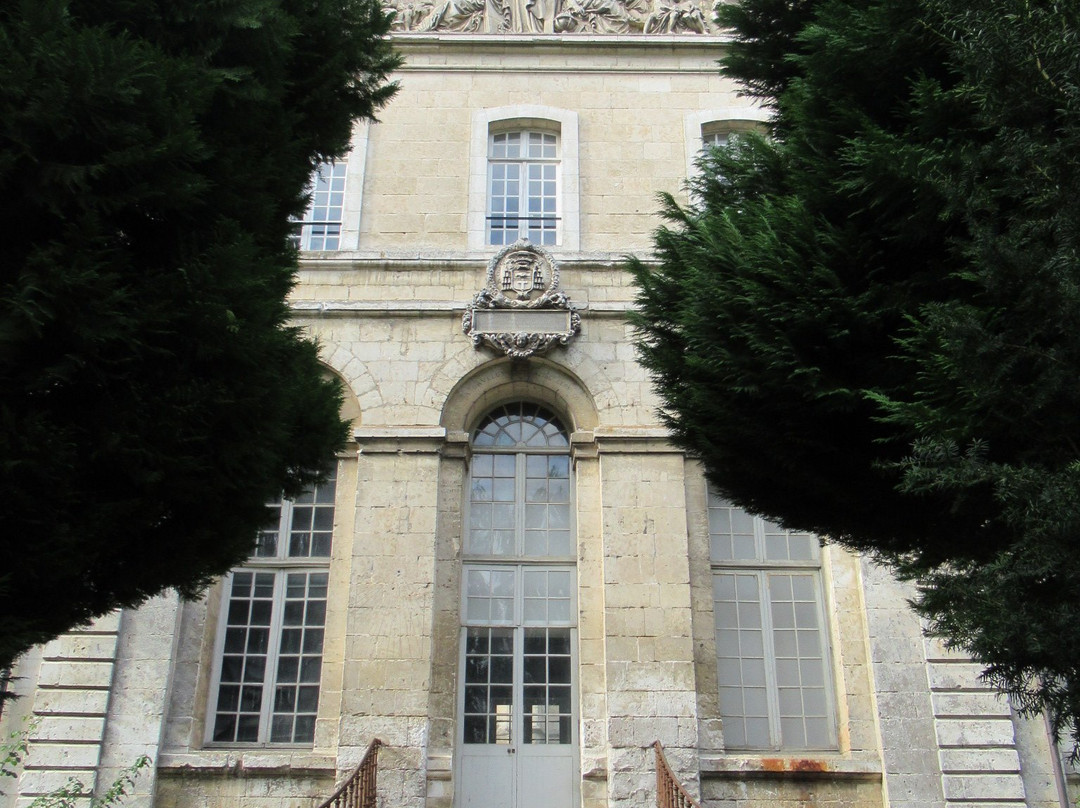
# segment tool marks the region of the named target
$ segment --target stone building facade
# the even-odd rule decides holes
[[[647,255],[661,190],[679,195],[699,150],[765,119],[716,69],[725,39],[708,23],[712,10],[691,0],[401,0],[395,37],[406,58],[399,94],[377,124],[357,126],[349,159],[322,169],[301,238],[302,268],[292,303],[296,321],[319,339],[327,369],[344,381],[356,442],[337,460],[334,479],[296,502],[277,503],[254,558],[193,603],[166,596],[62,637],[22,658],[14,687],[24,695],[3,713],[5,735],[32,714],[31,751],[0,806],[18,808],[74,776],[99,789],[141,753],[154,758],[126,805],[162,808],[308,808],[327,796],[375,737],[382,739],[378,803],[386,808],[641,808],[656,804],[652,742],[660,740],[683,783],[707,808],[825,806],[840,808],[1065,808],[1067,786],[1041,720],[1023,719],[978,680],[978,668],[923,637],[901,586],[865,559],[747,516],[709,493],[701,468],[667,443],[648,376],[637,363],[625,314],[634,304],[623,256]]]

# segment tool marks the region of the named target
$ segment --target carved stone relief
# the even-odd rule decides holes
[[[396,11],[394,30],[405,32],[432,32],[556,34],[704,34],[714,32],[711,7],[699,0],[387,0],[388,8]]]
[[[477,348],[485,344],[515,359],[523,359],[545,351],[556,344],[564,346],[580,332],[581,320],[566,294],[559,289],[559,272],[556,262],[546,250],[524,239],[501,250],[489,263],[485,288],[478,293],[466,308],[461,327]]]

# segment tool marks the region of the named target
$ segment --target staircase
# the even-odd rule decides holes
[[[384,743],[376,738],[370,744],[359,764],[345,779],[328,799],[319,804],[316,808],[376,808],[377,788],[377,766],[378,750]],[[691,796],[677,779],[666,760],[660,740],[653,743],[655,753],[657,777],[657,808],[701,808],[700,804]]]
[[[701,808],[700,804],[691,796],[677,779],[667,762],[662,745],[658,739],[653,745],[656,758],[657,784],[657,808]]]
[[[377,767],[378,749],[384,744],[380,739],[373,739],[359,764],[345,779],[331,796],[316,807],[318,808],[376,808],[377,786]]]

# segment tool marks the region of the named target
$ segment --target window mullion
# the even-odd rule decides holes
[[[518,238],[526,238],[528,234],[530,212],[528,207],[529,167],[529,163],[526,159],[520,163],[519,174],[520,178],[519,185],[518,214],[519,214],[518,225]]]
[[[260,743],[269,743],[274,701],[276,690],[277,674],[284,608],[286,571],[279,570],[275,573],[274,592],[268,642],[266,670],[264,674],[262,707],[261,711],[259,739]]]
[[[515,553],[518,558],[525,556],[525,537],[526,465],[526,455],[522,451],[515,454],[515,506],[514,510],[515,518]]]
[[[517,709],[512,708],[512,728],[511,745],[515,748],[520,747],[524,736],[523,662],[524,632],[523,626],[524,612],[523,606],[524,600],[524,591],[523,570],[522,565],[517,565],[515,573],[515,614],[513,634],[513,646],[514,650],[512,663],[513,675],[513,685],[512,700]]]
[[[763,648],[766,661],[765,669],[766,689],[769,715],[770,739],[774,749],[782,749],[779,698],[779,692],[776,675],[777,662],[775,649],[771,602],[770,575],[768,571],[762,570],[756,573],[759,578],[760,599],[763,634]]]
[[[294,503],[291,499],[281,498],[280,513],[278,529],[278,540],[277,557],[281,559],[289,558],[289,544],[293,514]]]

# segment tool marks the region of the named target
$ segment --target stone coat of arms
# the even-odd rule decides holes
[[[485,286],[466,308],[462,324],[463,330],[477,347],[485,344],[515,359],[523,359],[545,351],[556,344],[564,346],[581,331],[581,319],[566,294],[559,289],[559,272],[557,264],[546,250],[525,240],[520,240],[500,251],[489,263]]]

